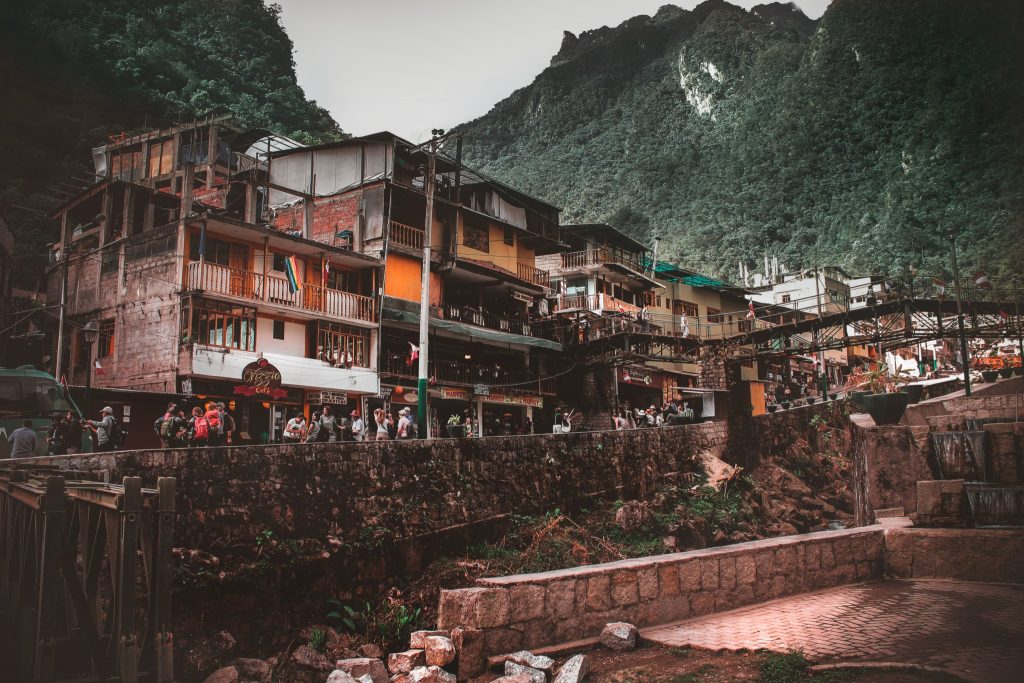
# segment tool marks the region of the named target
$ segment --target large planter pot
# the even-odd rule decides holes
[[[783,410],[789,409],[791,402],[787,401],[782,401],[780,404]]]
[[[1005,367],[998,370],[999,376],[1003,378],[1010,378],[1013,374],[1013,367]]]
[[[766,406],[766,409],[768,413],[774,413],[778,410],[778,406],[774,404],[770,404]]]
[[[872,393],[868,391],[851,391],[849,394],[856,408],[863,412],[867,410],[866,405],[862,402],[863,397],[870,395]]]
[[[876,425],[893,425],[899,423],[908,405],[909,395],[903,392],[895,392],[893,393],[869,394],[862,397],[866,411],[871,415]]]
[[[832,393],[828,395],[830,400],[835,401],[838,399],[838,393]]]
[[[810,396],[805,399],[808,406],[809,405],[813,405],[816,401],[816,397],[812,397]]]
[[[465,438],[465,425],[447,425],[447,430],[449,437],[454,438]]]
[[[993,383],[997,381],[998,375],[998,371],[994,370],[986,370],[981,373],[983,378],[986,383]]]
[[[1024,366],[1016,366],[1012,368],[1012,373],[1016,376],[1020,376],[1024,375]]]
[[[906,385],[900,389],[900,391],[908,394],[909,397],[908,404],[915,404],[919,403],[923,395],[924,386],[920,385]]]

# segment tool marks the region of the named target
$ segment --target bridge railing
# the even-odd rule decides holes
[[[43,467],[24,469],[12,464],[0,468],[0,616],[1,642],[10,648],[4,664],[9,680],[50,682],[103,681],[169,683],[173,681],[173,641],[170,602],[173,566],[172,549],[175,509],[175,479],[159,478],[156,490],[142,488],[140,477],[126,477],[120,485],[64,478],[69,473]]]

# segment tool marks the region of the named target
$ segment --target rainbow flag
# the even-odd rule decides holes
[[[289,287],[291,293],[296,293],[302,288],[298,276],[297,260],[294,255],[284,258],[284,268]]]

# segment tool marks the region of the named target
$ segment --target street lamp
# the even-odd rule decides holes
[[[958,266],[956,241],[959,231],[955,228],[951,228],[947,235],[951,243],[952,263],[954,278],[954,286],[957,308],[957,322],[964,380],[965,397],[971,397],[970,369],[967,340],[965,335],[962,304],[961,287]]]
[[[86,358],[87,362],[86,373],[86,384],[84,400],[85,415],[91,415],[90,407],[90,393],[92,381],[93,364],[92,355],[93,347],[99,333],[99,325],[95,320],[91,320],[86,323],[81,332],[86,342],[87,347]]]

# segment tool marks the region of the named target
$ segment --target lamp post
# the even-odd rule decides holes
[[[91,416],[90,393],[92,381],[93,363],[92,355],[93,347],[99,332],[99,326],[95,320],[91,320],[86,323],[81,332],[84,336],[87,346],[87,350],[86,357],[87,361],[86,374],[86,385],[84,397],[84,411],[87,416]]]
[[[952,265],[954,277],[954,286],[957,308],[957,322],[964,380],[965,396],[970,397],[971,393],[970,370],[968,348],[964,327],[961,288],[958,265],[956,241],[958,234],[957,228],[951,228],[948,234],[951,243],[952,255]]]

